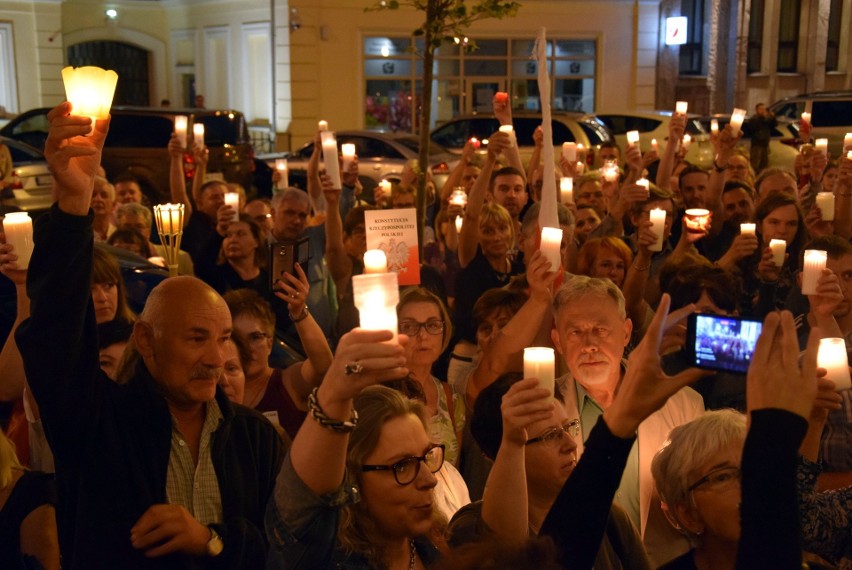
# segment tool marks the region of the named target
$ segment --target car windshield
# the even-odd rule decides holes
[[[174,122],[168,117],[145,114],[114,113],[111,117],[109,130],[104,147],[119,148],[166,148],[174,128]]]
[[[417,153],[419,152],[419,137],[413,136],[407,136],[399,137],[394,140],[409,149]],[[433,141],[429,144],[429,154],[432,156],[449,152],[441,145]]]
[[[226,145],[234,145],[246,142],[244,135],[245,129],[243,116],[238,114],[221,112],[211,115],[195,116],[195,122],[203,123],[205,127],[205,144],[209,147],[220,147]]]

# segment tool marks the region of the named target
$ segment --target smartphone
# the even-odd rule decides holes
[[[688,318],[686,350],[690,363],[698,368],[742,374],[746,374],[758,339],[762,328],[762,322],[754,319],[708,314],[694,313]]]
[[[307,236],[296,241],[278,242],[274,242],[269,245],[268,260],[270,287],[272,291],[280,290],[276,283],[283,278],[286,273],[296,275],[295,266],[297,264],[301,265],[303,270],[307,272],[307,265],[310,258],[309,241]]]

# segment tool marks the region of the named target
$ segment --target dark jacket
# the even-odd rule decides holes
[[[92,264],[92,216],[74,216],[63,213],[56,205],[36,222],[34,239],[37,244],[29,269],[28,292],[31,299],[31,318],[22,324],[16,334],[30,387],[39,405],[46,435],[55,456],[58,493],[57,515],[64,568],[180,568],[190,565],[214,568],[254,568],[263,566],[267,547],[263,529],[263,516],[281,461],[281,443],[272,425],[252,410],[230,404],[220,391],[216,398],[224,418],[212,439],[212,456],[222,499],[223,523],[214,526],[226,545],[219,558],[193,561],[179,555],[149,560],[130,544],[130,528],[151,505],[167,502],[165,488],[170,449],[171,419],[167,404],[143,363],[138,366],[131,381],[125,385],[115,384],[99,368],[96,326],[90,291]]]

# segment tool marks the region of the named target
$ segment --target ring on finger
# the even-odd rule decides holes
[[[354,375],[358,375],[362,373],[364,368],[361,364],[356,361],[346,364],[344,367],[344,371],[345,375],[349,376]]]

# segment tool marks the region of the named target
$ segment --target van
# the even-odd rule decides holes
[[[843,149],[843,140],[846,133],[852,132],[852,91],[834,91],[804,94],[785,98],[772,104],[768,109],[779,118],[784,117],[796,122],[800,120],[803,111],[811,112],[812,135],[813,139],[822,138],[827,138],[829,143],[828,149],[831,155],[836,158],[840,155]]]
[[[116,106],[111,109],[110,129],[103,149],[102,164],[110,181],[128,173],[137,178],[144,194],[155,204],[169,201],[169,157],[167,146],[174,127],[175,116],[188,116],[188,137],[192,136],[194,123],[202,123],[205,127],[205,143],[209,150],[208,173],[219,173],[227,181],[241,184],[248,192],[251,188],[254,165],[253,151],[245,118],[240,111],[231,110],[176,109]],[[0,130],[0,134],[26,143],[43,150],[48,131],[47,108],[38,108],[21,114]],[[195,173],[195,163],[191,152],[185,152],[184,157],[184,172],[190,185]]]

